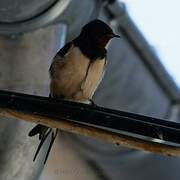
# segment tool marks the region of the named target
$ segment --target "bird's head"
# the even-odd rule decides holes
[[[113,31],[107,24],[100,20],[94,20],[84,26],[82,29],[80,36],[81,36],[85,39],[90,41],[94,43],[94,45],[96,45],[101,48],[104,48],[106,46],[110,39],[115,38],[113,37],[120,38],[120,36],[115,34],[114,33]]]

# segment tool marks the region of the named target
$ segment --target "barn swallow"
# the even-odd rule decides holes
[[[90,22],[83,27],[80,33],[80,35],[60,49],[54,58],[51,65],[49,70],[51,82],[50,83],[50,97],[57,99],[62,98],[66,100],[84,103],[90,104],[93,103],[92,98],[95,91],[102,79],[106,68],[107,61],[106,56],[107,52],[106,48],[105,48],[110,39],[115,38],[113,37],[119,38],[120,36],[115,34],[112,30],[107,24],[102,21],[97,19]],[[49,153],[53,143],[58,131],[52,132],[52,129],[42,125],[37,124],[29,133],[29,136],[33,136],[39,134],[40,143],[36,152],[33,160],[35,160],[40,149],[49,134],[51,133],[51,140],[47,154],[44,163],[46,162]]]

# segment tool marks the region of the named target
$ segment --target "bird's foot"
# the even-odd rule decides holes
[[[92,99],[89,99],[90,103],[91,106],[96,108],[97,107],[99,106],[97,105],[96,105]]]

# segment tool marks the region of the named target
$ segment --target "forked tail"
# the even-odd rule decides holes
[[[47,127],[43,125],[39,125],[39,124],[37,125],[30,131],[28,135],[31,137],[36,135],[39,134],[39,138],[40,142],[36,151],[35,155],[33,159],[33,161],[35,161],[38,154],[42,146],[50,133],[51,133],[51,140],[49,146],[44,162],[44,164],[46,163],[47,159],[53,144],[58,132],[58,130],[57,128],[55,132],[52,131],[52,128]]]

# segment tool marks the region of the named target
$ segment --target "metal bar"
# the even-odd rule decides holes
[[[153,152],[157,152],[168,155],[179,155],[180,149],[180,123],[171,122],[160,119],[153,118],[136,114],[113,110],[108,109],[100,107],[96,107],[89,105],[79,103],[71,102],[60,100],[55,100],[44,97],[36,96],[4,91],[0,91],[0,109],[1,107],[0,115],[7,116],[5,117],[12,116],[18,119],[22,119],[46,125],[51,127],[55,127],[70,131],[71,132],[79,133],[85,135],[90,135],[94,137],[99,137],[99,133],[102,140],[103,139],[108,139],[112,142],[117,144],[121,144],[132,147],[140,149],[148,150]]]

